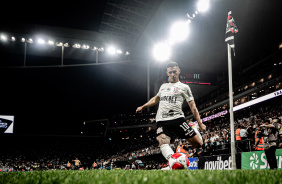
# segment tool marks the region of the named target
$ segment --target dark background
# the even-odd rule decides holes
[[[172,22],[177,19],[185,19],[185,14],[192,11],[196,1],[162,1],[155,13],[150,19],[145,29],[140,35],[138,42],[132,47],[130,64],[115,64],[91,66],[34,68],[23,68],[1,67],[0,72],[1,96],[0,115],[15,115],[15,134],[80,134],[80,127],[84,121],[108,117],[116,114],[134,113],[136,108],[147,101],[147,69],[146,64],[149,60],[151,64],[150,72],[151,76],[151,96],[155,95],[154,90],[155,85],[159,87],[166,78],[164,74],[165,68],[165,63],[157,63],[152,57],[152,44],[165,38]],[[175,46],[173,52],[173,58],[179,63],[183,73],[199,73],[217,78],[227,77],[227,50],[224,36],[226,21],[226,9],[231,8],[239,30],[235,38],[236,56],[233,60],[233,69],[235,74],[245,68],[278,51],[278,44],[282,42],[281,25],[281,2],[272,0],[266,1],[230,1],[216,0],[211,2],[210,10],[205,14],[198,15],[196,19],[192,20],[190,36],[187,40]],[[98,32],[100,27],[107,1],[86,1],[58,3],[57,1],[41,1],[31,3],[23,2],[12,3],[6,2],[2,4],[0,33],[5,33],[4,31],[8,25],[18,25],[17,30],[21,32],[21,24],[44,26],[52,26]],[[1,43],[1,61],[5,66],[10,64],[14,66],[22,65],[23,45],[11,45],[11,43]],[[58,47],[47,50],[41,49],[42,55],[33,55],[29,49],[27,59],[29,63],[39,65],[60,63],[60,53],[54,51]],[[93,57],[86,52],[75,51],[76,56],[80,54],[81,59],[76,59],[72,62],[78,63],[82,62],[87,63],[85,57]],[[45,51],[55,55],[51,57],[44,55]],[[105,56],[104,61],[111,60]]]

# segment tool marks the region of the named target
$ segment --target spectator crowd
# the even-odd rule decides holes
[[[142,130],[143,134],[139,139],[126,139],[114,138],[110,140],[107,138],[69,137],[40,137],[26,136],[22,137],[14,136],[7,136],[2,143],[2,149],[0,155],[0,171],[19,171],[48,170],[57,169],[61,170],[70,169],[109,169],[118,168],[123,169],[127,168],[134,169],[159,169],[167,166],[167,162],[162,156],[155,138],[154,129],[150,128],[150,131],[146,130]],[[279,129],[279,146],[281,149],[282,143],[282,129],[281,125],[282,113],[282,103],[275,100],[269,100],[269,102],[265,102],[246,109],[235,112],[235,130],[240,128],[240,134],[241,140],[236,140],[236,148],[237,152],[254,151],[255,134],[259,126],[267,119],[278,125]],[[213,119],[205,123],[207,127],[207,131],[202,133],[203,143],[203,150],[197,150],[193,148],[185,141],[175,137],[171,143],[171,147],[176,151],[178,146],[182,144],[187,144],[187,156],[192,157],[198,157],[210,155],[216,155],[226,153],[230,153],[230,146],[231,136],[229,118],[228,113],[227,115]],[[142,160],[143,167],[134,162],[137,160]],[[76,158],[80,160],[79,165],[75,165]],[[129,165],[129,167],[124,167],[124,165]]]

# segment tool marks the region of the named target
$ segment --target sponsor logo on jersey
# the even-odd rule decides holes
[[[163,132],[163,128],[161,127],[160,126],[157,130],[157,134],[159,134]]]
[[[173,91],[173,92],[177,94],[178,93],[179,93],[180,88],[176,87],[175,87]]]
[[[162,117],[164,118],[173,117],[174,115],[178,115],[182,113],[176,112],[175,112],[172,110],[168,111],[170,112],[162,112]]]
[[[178,96],[162,96],[160,99],[160,101],[166,101],[170,103],[176,103],[177,97]]]

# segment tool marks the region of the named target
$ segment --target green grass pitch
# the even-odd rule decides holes
[[[275,184],[282,184],[282,170],[220,170],[211,171],[207,170],[175,170],[171,171],[151,170],[86,170],[84,171],[44,171],[22,172],[0,172],[0,184],[45,184],[49,183],[56,184],[85,184],[89,183],[106,184],[145,184],[149,183],[156,184],[191,184],[195,183],[200,184],[228,184],[260,184],[264,183]]]

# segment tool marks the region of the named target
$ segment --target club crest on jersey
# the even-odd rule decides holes
[[[157,134],[159,134],[163,132],[163,128],[161,127],[160,126],[157,130]]]
[[[175,87],[173,91],[175,93],[179,93],[179,90],[181,90],[177,87]]]

